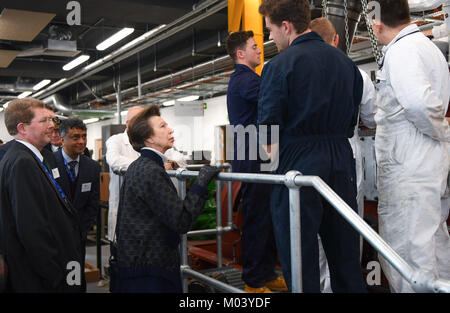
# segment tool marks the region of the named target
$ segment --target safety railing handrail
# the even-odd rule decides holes
[[[218,181],[238,181],[250,183],[284,184],[290,189],[291,235],[291,252],[292,292],[301,292],[302,288],[301,275],[301,251],[299,244],[292,245],[293,241],[297,243],[301,242],[300,233],[300,213],[299,188],[303,186],[307,186],[315,188],[343,217],[357,231],[409,282],[414,290],[418,292],[443,292],[450,293],[450,281],[440,279],[436,279],[432,273],[422,270],[416,270],[412,267],[399,255],[349,206],[319,177],[315,176],[304,176],[299,172],[295,171],[290,171],[285,175],[238,173],[220,173],[215,179]],[[182,180],[196,178],[199,173],[181,168],[176,171],[167,171],[169,176]],[[293,201],[298,206],[298,210],[292,207]],[[297,234],[293,237],[293,232]],[[295,194],[295,189],[298,194]]]
[[[221,232],[230,231],[232,226],[231,215],[231,182],[236,181],[248,183],[259,183],[284,185],[289,189],[290,209],[291,263],[292,285],[292,292],[302,292],[302,272],[301,255],[300,206],[300,188],[304,186],[312,187],[324,197],[352,227],[366,239],[369,244],[373,247],[408,281],[416,292],[441,292],[450,293],[450,280],[436,279],[433,273],[419,269],[415,269],[411,266],[399,255],[348,205],[318,176],[303,176],[299,171],[291,171],[283,175],[267,174],[233,173],[228,163],[219,165],[229,172],[218,174],[215,179],[218,184],[216,188],[217,214],[217,229],[190,232],[182,236],[181,251],[181,271],[183,275],[183,290],[187,293],[187,277],[193,277],[221,290],[228,292],[243,292],[239,289],[225,284],[210,277],[194,271],[188,266],[187,255],[187,236],[210,233],[217,233],[217,245],[221,247]],[[198,171],[190,171],[185,168],[167,171],[168,176],[178,179],[178,190],[180,198],[184,199],[186,195],[186,180],[198,177]],[[223,229],[221,219],[221,192],[220,184],[223,180],[228,182],[228,226]],[[218,267],[222,267],[222,251],[218,247]],[[123,176],[127,169],[122,169],[116,172]],[[197,165],[196,170],[202,167]]]

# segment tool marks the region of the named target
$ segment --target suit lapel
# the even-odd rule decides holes
[[[33,154],[30,149],[21,144],[18,144],[21,146],[18,146],[28,152],[36,163],[42,173],[47,181],[51,186],[51,187],[54,191],[65,209],[71,214],[76,216],[76,212],[70,204],[68,199],[64,200],[54,183],[45,170],[41,163]]]
[[[75,201],[79,202],[78,201],[81,196],[82,184],[85,183],[86,178],[88,174],[86,166],[86,161],[83,156],[84,155],[80,155],[79,165],[78,170],[78,176],[74,197],[74,204],[75,206]]]
[[[57,162],[58,169],[60,177],[57,180],[64,192],[69,198],[70,196],[70,187],[69,180],[70,178],[67,172],[67,170],[64,164],[64,162],[62,154],[61,149],[55,153]]]

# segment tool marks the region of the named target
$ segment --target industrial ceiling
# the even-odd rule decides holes
[[[228,31],[227,0],[200,0],[84,0],[72,1],[52,0],[40,1],[18,0],[3,0],[0,5],[0,106],[26,91],[32,91],[31,96],[42,99],[63,114],[75,113],[80,116],[106,116],[117,109],[117,102],[124,108],[137,103],[145,104],[154,103],[158,104],[184,96],[198,94],[204,99],[226,93],[228,78],[233,69],[231,60],[226,55],[224,44]],[[363,20],[358,27],[351,55],[353,59],[361,61],[374,60]],[[98,44],[124,27],[134,28],[134,32],[123,40],[103,51],[95,49]],[[63,70],[63,66],[80,55],[89,55],[89,60],[78,67],[68,71]],[[267,59],[277,54],[273,43],[265,42],[265,54]],[[313,17],[321,16],[321,1],[312,1]],[[44,79],[50,80],[49,84],[36,92],[31,88]],[[74,26],[74,2],[80,6],[79,19]],[[120,89],[120,99],[116,96]],[[265,41],[269,38],[266,31]]]

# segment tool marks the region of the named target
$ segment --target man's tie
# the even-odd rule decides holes
[[[76,178],[75,169],[76,166],[78,162],[76,161],[72,161],[68,163],[70,170],[74,179]]]

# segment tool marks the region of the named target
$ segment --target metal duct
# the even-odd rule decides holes
[[[70,106],[68,106],[66,101],[65,100],[61,95],[55,94],[42,100],[44,103],[50,107],[59,111],[66,114],[71,115],[73,110]]]
[[[336,31],[340,38],[338,48],[342,50],[345,53],[351,49],[351,45],[360,17],[362,10],[362,5],[360,0],[332,0],[327,2],[327,8],[326,12],[329,19],[336,29]],[[347,2],[348,30],[348,38],[349,46],[347,50],[346,30],[345,7],[345,2]]]
[[[0,84],[0,92],[20,92],[29,91],[33,89],[34,84],[27,84],[16,83],[12,84]]]

